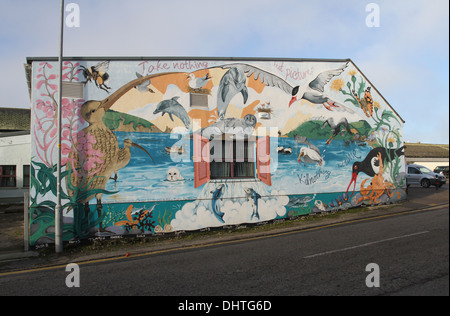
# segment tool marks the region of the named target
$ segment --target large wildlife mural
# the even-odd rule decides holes
[[[308,214],[340,210],[358,206],[397,202],[405,198],[403,120],[350,60],[271,60],[183,59],[171,58],[166,60],[122,58],[117,60],[67,59],[63,64],[63,81],[80,85],[84,92],[79,98],[63,96],[61,111],[63,120],[61,148],[57,145],[58,113],[58,66],[56,61],[32,60],[32,148],[30,201],[32,246],[54,242],[54,214],[57,190],[57,152],[61,149],[62,159],[61,197],[63,206],[64,241],[78,240],[96,237],[161,234],[286,219]]]

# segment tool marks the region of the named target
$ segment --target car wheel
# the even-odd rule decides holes
[[[421,182],[421,186],[424,188],[429,188],[430,186],[430,181],[427,179],[423,179]]]

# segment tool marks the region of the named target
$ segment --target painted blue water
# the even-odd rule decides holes
[[[182,200],[196,200],[202,188],[194,188],[193,142],[189,136],[161,133],[140,133],[116,132],[120,148],[123,146],[123,141],[127,138],[145,148],[151,155],[154,161],[143,151],[135,147],[131,147],[132,158],[129,164],[118,172],[118,179],[109,181],[106,188],[109,191],[117,191],[117,193],[103,196],[103,201],[108,203],[119,202],[145,201]],[[353,162],[363,160],[371,149],[369,146],[360,146],[355,143],[346,144],[340,140],[334,140],[330,145],[326,145],[326,140],[311,140],[311,143],[319,148],[323,159],[323,164],[299,164],[297,160],[301,148],[306,145],[296,143],[293,138],[271,138],[271,160],[272,185],[268,190],[281,191],[289,195],[328,192],[345,192],[351,178],[351,169]],[[184,180],[171,182],[166,179],[169,168],[177,168]],[[176,153],[169,154],[164,148],[174,146],[184,147],[184,152],[180,154]],[[276,154],[279,146],[292,148],[292,154]],[[363,174],[358,178],[357,191],[363,178],[367,178]]]
[[[343,140],[333,140],[328,146],[325,140],[309,140],[312,144],[319,148],[323,161],[321,166],[317,163],[301,164],[297,161],[301,148],[307,145],[297,143],[293,138],[278,138],[278,147],[292,147],[292,154],[278,154],[278,166],[272,174],[272,185],[279,190],[284,190],[288,194],[303,194],[333,192],[345,192],[351,179],[351,174],[352,166],[355,161],[362,161],[367,155],[372,148],[369,146],[361,146],[355,143],[346,144]],[[362,179],[367,177],[361,174],[358,179],[357,190]],[[271,152],[277,149],[271,146]]]
[[[146,149],[153,159],[153,160],[142,150],[135,147],[131,147],[132,158],[127,166],[119,171],[117,181],[110,180],[106,186],[106,190],[111,191],[118,191],[118,194],[109,195],[105,195],[103,199],[106,202],[139,201],[169,200],[188,199],[195,198],[194,185],[194,172],[191,149],[193,140],[185,139],[180,135],[160,133],[141,133],[115,132],[121,148],[123,145],[123,141],[127,138]],[[173,167],[178,168],[184,180],[172,182],[167,181],[167,173],[168,169]],[[176,145],[185,147],[185,152],[181,154],[175,153],[169,154],[164,148]]]

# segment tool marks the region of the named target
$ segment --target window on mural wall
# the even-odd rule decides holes
[[[255,168],[256,164],[255,155],[255,141],[247,140],[241,139],[243,140],[230,139],[232,140],[214,140],[210,142],[211,157],[210,172],[211,179],[245,178],[255,178]]]
[[[271,186],[270,161],[270,140],[269,136],[260,137],[254,140],[248,139],[237,140],[224,137],[210,141],[211,140],[194,133],[194,161],[195,187],[199,187],[212,179],[246,179],[257,178],[266,184]]]
[[[0,166],[0,187],[16,187],[16,166],[10,165],[2,165],[4,166]]]

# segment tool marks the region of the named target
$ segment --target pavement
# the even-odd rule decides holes
[[[97,250],[94,246],[85,251],[56,254],[50,252],[48,248],[44,251],[24,251],[23,230],[23,201],[0,200],[0,273],[10,271],[86,261],[126,256],[156,251],[162,251],[177,248],[194,247],[198,245],[213,244],[219,242],[224,242],[259,237],[265,235],[275,235],[290,231],[299,231],[316,227],[332,226],[333,224],[354,221],[360,219],[375,218],[386,215],[418,210],[425,210],[442,206],[449,207],[449,187],[447,183],[438,190],[433,187],[428,188],[412,187],[408,188],[408,198],[400,203],[384,205],[355,209],[351,212],[338,212],[333,216],[310,215],[305,217],[318,216],[317,220],[298,220],[286,221],[287,225],[266,225],[265,229],[257,229],[240,232],[203,234],[199,237],[189,238],[166,238],[145,244],[131,243],[117,247]]]
[[[14,197],[10,198],[6,197],[8,198],[0,198],[0,207],[2,207],[7,206],[5,207],[15,206],[19,205],[23,207],[24,198],[22,197],[23,198]],[[2,210],[3,209],[0,209],[0,213]]]

